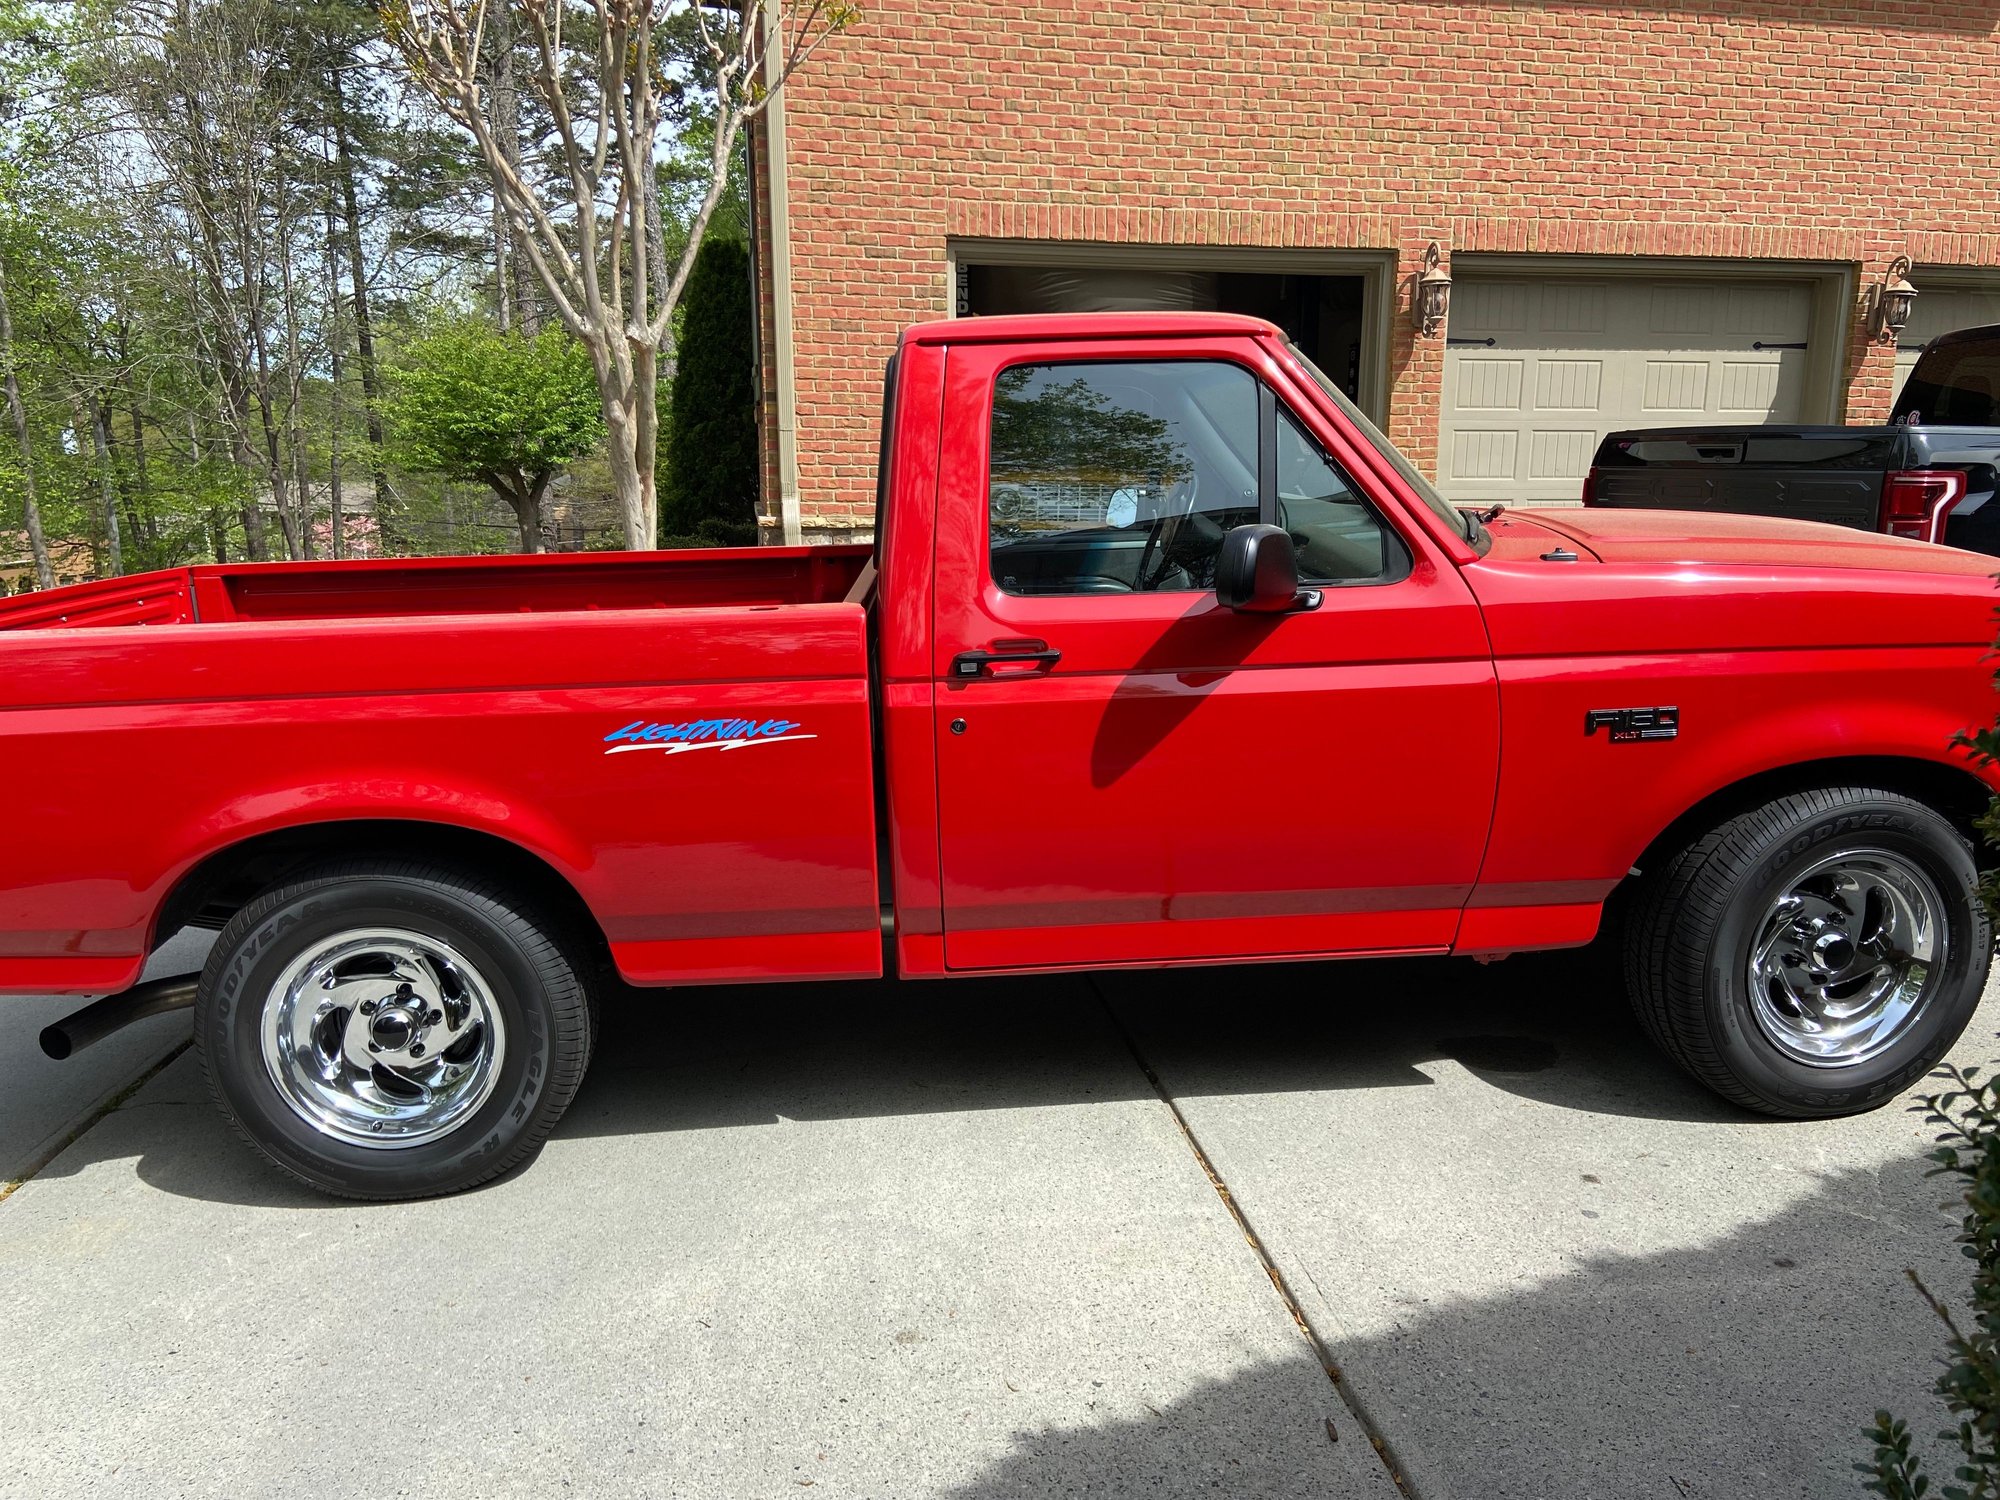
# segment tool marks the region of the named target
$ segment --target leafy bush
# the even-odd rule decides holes
[[[731,523],[754,527],[759,465],[753,372],[755,358],[749,250],[742,241],[710,238],[699,249],[682,304],[684,321],[670,399],[660,531],[683,536],[697,535],[704,520]]]
[[[603,431],[602,409],[589,356],[578,342],[554,326],[533,338],[502,332],[476,317],[445,320],[424,331],[388,370],[389,394],[383,405],[395,456],[407,469],[486,483],[515,510],[523,550],[539,550],[542,501],[556,473],[595,446]]]
[[[1941,1070],[1951,1088],[1919,1101],[1927,1122],[1941,1127],[1930,1175],[1952,1175],[1963,1182],[1966,1209],[1957,1238],[1962,1253],[1975,1263],[1968,1325],[1910,1271],[1905,1273],[1948,1331],[1949,1362],[1934,1387],[1958,1422],[1938,1436],[1957,1445],[1961,1456],[1950,1481],[1937,1489],[1938,1500],[1991,1500],[2000,1494],[2000,1079],[1982,1079],[1978,1068]],[[1875,1446],[1874,1460],[1854,1467],[1870,1476],[1863,1488],[1891,1500],[1923,1500],[1934,1493],[1922,1460],[1914,1451],[1907,1423],[1879,1410],[1868,1434]]]

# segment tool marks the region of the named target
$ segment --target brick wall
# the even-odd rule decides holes
[[[870,524],[880,368],[901,325],[948,313],[946,239],[964,236],[1156,244],[1395,250],[1400,313],[1425,243],[1436,237],[1447,250],[1799,260],[1854,265],[1864,289],[1901,253],[1923,264],[2000,266],[2000,161],[1988,92],[2000,69],[2000,2],[1827,3],[1823,0],[1694,0],[1680,5],[1344,0],[1176,8],[1132,0],[867,0],[858,27],[831,42],[786,90],[800,483],[806,527],[824,534]],[[1426,468],[1433,463],[1443,348],[1395,316],[1390,357],[1389,433]],[[1887,411],[1894,352],[1868,342],[1858,306],[1844,366],[1849,416],[1863,421]]]

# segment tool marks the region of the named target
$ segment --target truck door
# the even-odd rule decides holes
[[[946,964],[958,969],[1445,949],[1475,881],[1490,821],[1498,763],[1497,684],[1484,629],[1468,586],[1421,532],[1362,493],[1346,435],[1316,409],[1294,410],[1270,383],[1271,361],[1252,338],[1017,346],[955,344],[947,354],[944,451],[939,476],[934,639],[935,721]],[[1273,617],[1240,614],[1217,604],[1212,569],[1225,530],[1262,519],[1292,531],[1305,578],[1324,590],[1318,609]]]

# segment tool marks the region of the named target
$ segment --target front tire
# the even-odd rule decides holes
[[[298,877],[247,905],[225,926],[204,968],[195,1008],[195,1040],[211,1095],[240,1133],[274,1164],[322,1192],[359,1199],[391,1200],[452,1193],[488,1181],[528,1157],[552,1130],[580,1085],[593,1042],[589,997],[571,956],[552,928],[505,889],[452,869],[411,861],[346,861]]]
[[[1833,788],[1784,796],[1726,822],[1690,844],[1647,878],[1625,936],[1627,980],[1638,1017],[1652,1039],[1698,1080],[1727,1099],[1759,1112],[1794,1118],[1831,1117],[1876,1109],[1935,1067],[1963,1031],[1979,1004],[1991,960],[1992,936],[1968,842],[1940,814],[1907,796],[1879,789]]]

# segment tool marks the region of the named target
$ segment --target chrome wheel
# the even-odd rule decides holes
[[[287,1104],[316,1129],[351,1144],[380,1148],[408,1148],[430,1143],[464,1124],[492,1094],[505,1053],[505,1032],[488,984],[456,950],[433,937],[398,929],[356,929],[327,938],[290,964],[277,979],[264,1004],[260,1033],[265,1070]]]
[[[1948,911],[1935,880],[1912,861],[1884,849],[1861,849],[1835,854],[1810,867],[1773,903],[1756,929],[1747,968],[1752,1012],[1765,1036],[1791,1059],[1818,1067],[1849,1067],[1881,1054],[1907,1032],[1930,998],[1947,959]]]

